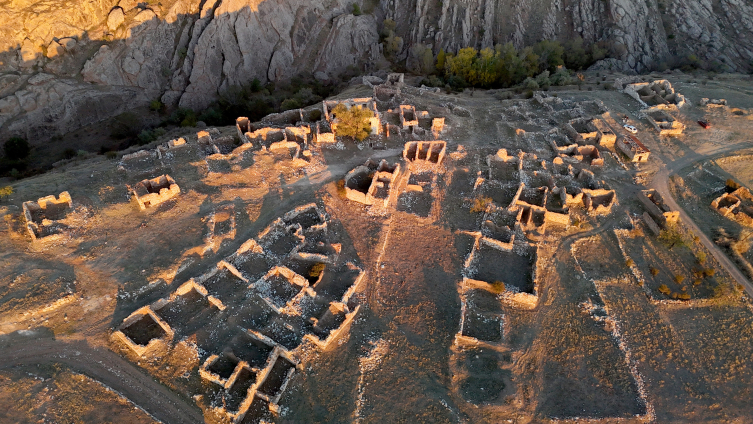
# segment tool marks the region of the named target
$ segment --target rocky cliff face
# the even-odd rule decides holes
[[[43,0],[0,0],[0,139],[10,135],[23,135],[37,143],[159,99],[168,105],[201,109],[214,102],[223,91],[249,83],[252,79],[279,81],[304,72],[320,79],[333,78],[351,66],[369,69],[382,59],[378,30],[384,17],[397,21],[397,33],[405,40],[403,56],[416,42],[451,52],[468,45],[480,48],[510,41],[520,48],[545,38],[567,40],[578,35],[588,43],[610,41],[614,57],[595,66],[619,70],[640,72],[672,63],[675,58],[693,55],[707,64],[715,61],[720,69],[749,70],[753,61],[753,5],[745,0],[369,0],[357,0],[368,13],[356,16],[350,13],[353,0],[165,0],[161,2],[130,0],[47,1]]]
[[[432,46],[436,53],[441,47],[450,52],[466,46],[481,48],[500,43],[512,42],[518,47],[532,44],[544,38],[564,41],[580,35],[587,44],[608,40],[614,47],[615,59],[600,65],[624,71],[641,72],[665,65],[672,66],[678,57],[683,58],[692,55],[708,63],[717,61],[719,70],[750,70],[753,57],[753,4],[744,0],[459,0],[440,2],[436,0],[382,0],[382,6],[387,16],[398,23],[398,31],[406,40],[406,44],[421,43]]]

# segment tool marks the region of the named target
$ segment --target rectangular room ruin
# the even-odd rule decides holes
[[[628,157],[631,162],[642,163],[647,162],[651,151],[633,135],[628,133],[627,137],[620,138],[617,142],[618,149]]]
[[[70,195],[67,191],[63,191],[57,198],[53,195],[47,196],[40,198],[35,202],[31,201],[24,202],[22,206],[28,232],[32,240],[45,239],[50,240],[60,235],[69,227],[64,221],[69,212],[72,210],[72,200]]]
[[[160,204],[176,196],[180,193],[180,188],[170,176],[166,174],[159,177],[144,180],[138,183],[130,189],[141,210],[143,210]]]
[[[440,165],[445,155],[446,149],[446,141],[413,141],[405,144],[403,154],[405,160],[412,164],[435,166]]]

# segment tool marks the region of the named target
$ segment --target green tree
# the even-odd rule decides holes
[[[444,50],[445,49],[441,49],[438,54],[437,56],[436,65],[436,69],[440,72],[444,72],[446,60],[446,54]]]
[[[505,86],[510,86],[518,82],[519,75],[523,75],[522,66],[522,61],[512,43],[509,42],[503,45],[499,44],[495,46],[496,54],[498,59],[496,63],[498,82]]]
[[[534,51],[533,47],[527,47],[520,51],[519,55],[520,65],[516,69],[515,81],[518,82],[524,80],[525,78],[532,77],[538,73],[539,65],[539,56]]]
[[[13,137],[4,142],[4,152],[6,157],[11,160],[20,160],[26,158],[30,153],[31,148],[29,144],[26,139],[18,137]]]
[[[373,111],[358,106],[355,106],[348,109],[344,104],[340,103],[333,109],[333,113],[336,117],[335,128],[336,135],[342,137],[350,137],[360,141],[366,138],[371,132],[371,124],[370,119],[374,117]]]
[[[580,37],[576,37],[566,43],[564,50],[564,58],[565,66],[570,69],[577,70],[583,69],[588,63],[590,58],[583,45],[583,39]]]
[[[659,240],[667,246],[670,250],[676,246],[685,246],[687,243],[684,235],[678,227],[677,225],[669,225],[661,231],[659,236]]]
[[[538,71],[541,72],[548,70],[552,72],[556,71],[557,67],[564,65],[563,54],[564,56],[564,47],[557,41],[543,40],[534,46],[533,51],[540,58],[538,63],[539,67]]]

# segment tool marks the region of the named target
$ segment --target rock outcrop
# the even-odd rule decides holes
[[[567,40],[579,35],[587,43],[608,42],[612,56],[594,67],[636,73],[677,64],[677,58],[689,58],[722,70],[749,71],[753,60],[753,5],[745,0],[663,0],[659,2],[641,0],[385,0],[360,3],[365,15],[351,15],[353,0],[164,0],[158,3],[133,0],[106,0],[45,2],[40,0],[12,0],[0,7],[0,139],[17,134],[28,135],[35,143],[122,112],[126,103],[130,110],[159,98],[167,105],[201,109],[218,99],[223,92],[254,81],[279,81],[304,73],[325,80],[335,79],[348,69],[370,70],[383,60],[378,32],[384,17],[397,21],[396,33],[404,40],[404,49],[396,56],[404,58],[411,47],[420,42],[435,51],[453,51],[466,46],[481,48],[510,41],[520,48],[545,38]]]

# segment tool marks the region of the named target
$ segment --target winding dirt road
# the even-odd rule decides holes
[[[111,388],[148,413],[155,419],[164,423],[180,423],[195,424],[204,422],[203,415],[198,407],[161,384],[132,364],[109,350],[93,348],[84,342],[63,342],[37,335],[29,336],[15,334],[0,337],[0,370],[19,366],[59,363],[66,365],[72,370],[88,376]]]
[[[696,152],[689,153],[677,160],[665,164],[653,178],[649,186],[657,191],[671,209],[679,211],[683,223],[697,235],[703,244],[736,281],[741,285],[749,295],[753,298],[753,285],[721,249],[714,243],[707,236],[695,223],[682,207],[678,205],[670,192],[668,184],[669,177],[676,172],[695,163],[747,148],[753,147],[753,142],[743,142],[725,146],[716,146],[700,149]]]

